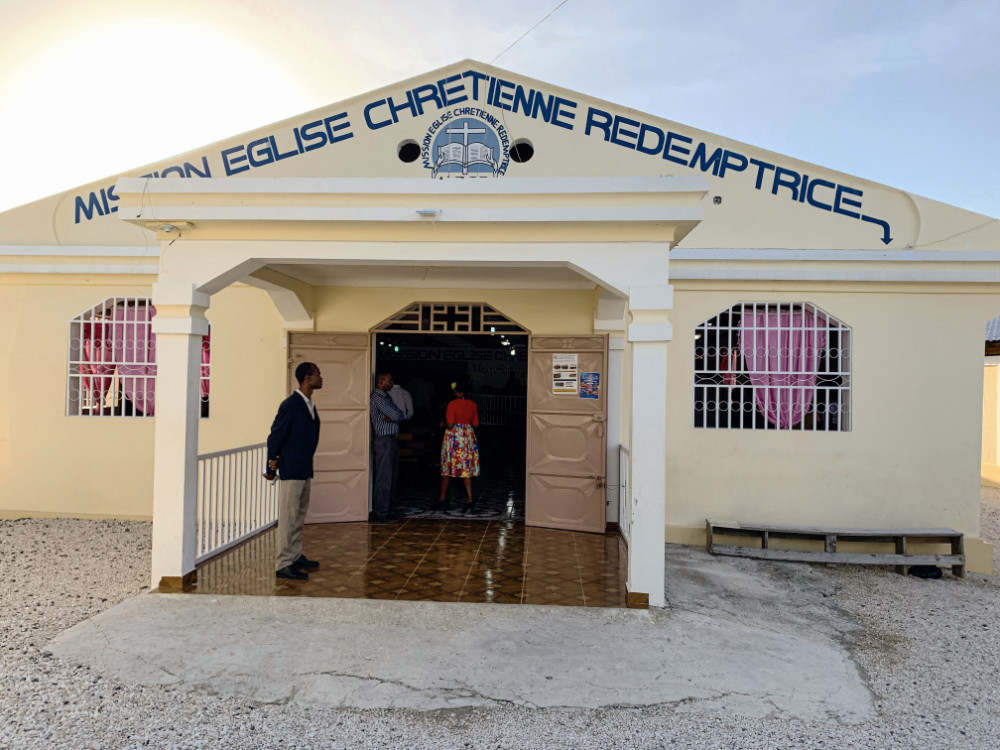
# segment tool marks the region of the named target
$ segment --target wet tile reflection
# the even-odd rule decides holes
[[[198,567],[198,582],[191,593],[272,596],[304,596],[464,602],[486,602],[608,607],[625,607],[625,550],[617,533],[593,534],[529,527],[516,520],[473,521],[458,519],[410,519],[395,525],[373,525],[362,523],[306,525],[303,536],[306,555],[322,564],[305,583],[274,578],[275,534],[273,529]]]

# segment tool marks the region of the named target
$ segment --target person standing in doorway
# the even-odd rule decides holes
[[[399,424],[404,418],[404,414],[395,404],[389,394],[393,387],[393,376],[387,373],[379,373],[376,378],[376,387],[370,399],[370,415],[373,431],[374,465],[375,475],[373,485],[373,520],[378,523],[386,523],[400,520],[393,509],[395,498],[398,475],[399,455],[398,440]]]
[[[302,553],[302,530],[309,503],[314,454],[318,445],[320,420],[311,395],[324,386],[319,368],[312,362],[303,362],[296,367],[295,375],[299,388],[281,403],[267,439],[267,480],[279,476],[278,546],[279,550],[276,561],[276,578],[296,580],[308,580],[307,570],[317,569],[320,563],[308,559]]]
[[[414,406],[411,394],[400,385],[395,383],[389,391],[390,398],[403,414],[403,420],[410,420],[414,415]]]
[[[468,388],[459,382],[451,384],[455,397],[447,406],[446,415],[447,426],[441,449],[441,490],[436,509],[443,510],[447,508],[447,490],[452,477],[461,477],[467,497],[464,512],[469,513],[475,508],[475,501],[472,496],[471,478],[480,474],[480,463],[477,439],[473,428],[479,426],[478,409],[476,403],[465,398]]]

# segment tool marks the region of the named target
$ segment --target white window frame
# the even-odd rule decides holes
[[[778,431],[846,432],[851,430],[851,398],[852,328],[809,302],[740,302],[695,326],[692,371],[693,426],[697,428]],[[757,397],[757,389],[751,382],[744,352],[739,351],[740,323],[744,314],[756,314],[761,311],[812,313],[815,323],[811,326],[801,325],[778,330],[808,332],[821,330],[825,335],[825,346],[817,355],[815,392],[810,404],[800,406],[806,413],[796,424],[780,426],[765,416],[765,410],[772,408],[770,391],[788,389],[779,398],[792,398],[801,391],[802,386],[763,387],[763,411]],[[813,374],[788,370],[769,374],[790,375]],[[797,413],[797,405],[790,399],[790,413]]]
[[[119,308],[152,308],[151,298],[135,296],[116,296],[108,298],[70,319],[68,338],[66,416],[96,417],[152,418],[156,415],[145,414],[134,404],[142,401],[128,399],[129,389],[142,388],[144,392],[155,394],[155,362],[149,363],[144,341],[151,341],[151,321],[156,312],[145,321],[115,319],[115,311]],[[208,412],[211,362],[201,365],[202,418],[207,418]],[[126,352],[127,346],[123,343],[115,348],[114,333],[126,331],[131,334],[134,345],[131,352]],[[203,347],[210,352],[210,334],[203,342]],[[140,373],[135,370],[153,368],[154,372]],[[122,374],[121,367],[133,370]]]

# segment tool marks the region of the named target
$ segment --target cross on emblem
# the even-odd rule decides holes
[[[461,128],[449,127],[444,130],[448,135],[459,134],[463,135],[463,147],[467,148],[469,144],[469,136],[472,134],[483,134],[487,132],[485,128],[470,128],[468,121],[463,121]],[[463,176],[468,174],[468,164],[463,162],[462,169]]]
[[[487,132],[485,128],[470,128],[469,124],[466,120],[462,125],[461,129],[451,127],[447,128],[445,132],[449,134],[463,134],[463,146],[468,146],[469,141],[468,138],[470,134],[482,134]]]

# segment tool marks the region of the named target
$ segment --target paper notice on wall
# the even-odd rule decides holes
[[[576,395],[578,391],[578,354],[553,354],[553,394],[569,394]]]
[[[588,399],[600,399],[600,372],[584,372],[580,374],[580,387],[579,398]]]

